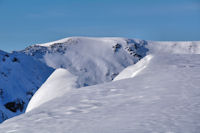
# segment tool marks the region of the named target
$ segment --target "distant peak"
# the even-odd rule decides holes
[[[65,38],[58,40],[50,42],[38,44],[35,44],[35,46],[49,47],[55,44],[63,43],[67,43],[76,42],[80,40],[82,41],[91,40],[105,41],[107,40],[111,41],[109,40],[116,41],[123,41],[128,40],[127,38],[117,37],[69,37]]]

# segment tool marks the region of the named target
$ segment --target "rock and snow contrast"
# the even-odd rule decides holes
[[[24,53],[32,56],[40,60],[45,63],[49,66],[53,68],[66,68],[69,72],[78,77],[77,82],[80,87],[82,87],[112,81],[115,77],[120,72],[126,67],[130,65],[134,64],[143,57],[145,56],[148,50],[145,46],[146,46],[147,42],[142,40],[135,40],[119,38],[96,38],[76,37],[68,38],[53,42],[44,44],[39,44],[31,46],[22,51]]]
[[[76,84],[76,88],[112,81],[124,68],[135,63],[143,57],[145,56],[148,50],[145,46],[146,46],[147,42],[142,40],[135,40],[119,38],[92,38],[76,37],[72,37],[49,43],[33,45],[29,47],[24,50],[11,53],[0,51],[0,122],[4,121],[4,120],[22,113],[24,112],[29,101],[32,96],[41,86],[54,70],[60,68],[64,68],[68,71],[73,75],[77,77]]]
[[[5,121],[0,126],[0,132],[7,133],[34,133],[38,132],[45,133],[64,133],[68,132],[73,133],[136,133],[149,133],[153,132],[164,133],[198,133],[200,130],[200,75],[200,42],[156,42],[132,39],[116,38],[94,38],[72,37],[49,43],[33,45],[21,51],[13,53],[29,58],[33,64],[26,66],[31,70],[37,70],[41,73],[35,73],[33,74],[39,76],[44,76],[40,66],[32,67],[39,62],[50,71],[56,69],[46,81],[40,80],[43,84],[31,99],[25,114],[20,115]],[[26,84],[23,86],[25,80],[16,82],[27,89]],[[13,84],[10,80],[7,84]],[[6,52],[1,52],[4,56]],[[25,95],[19,95],[25,98]],[[32,60],[37,61],[35,64]],[[12,95],[11,92],[6,94]],[[0,85],[4,85],[1,81]]]
[[[15,52],[11,54],[1,51],[0,52],[0,122],[11,117],[15,116],[24,112],[29,101],[32,96],[37,90],[51,74],[54,70],[46,65],[35,59],[24,54],[18,53]]]

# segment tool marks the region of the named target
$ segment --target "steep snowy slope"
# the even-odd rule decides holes
[[[92,85],[105,82],[110,81],[122,70],[126,67],[135,63],[143,57],[145,56],[148,50],[145,46],[146,46],[146,41],[140,40],[135,40],[120,38],[98,38],[76,37],[68,38],[44,44],[39,44],[31,46],[22,51],[22,52],[32,56],[44,62],[49,66],[55,68],[67,68],[67,70],[78,77],[78,81],[77,82],[80,87],[85,86]]]
[[[24,112],[26,108],[27,104],[29,100],[35,92],[42,84],[48,77],[53,71],[53,69],[47,66],[39,61],[35,60],[35,59],[24,54],[13,52],[15,53],[8,53],[1,51],[0,52],[0,122],[8,118],[15,116]]]
[[[28,112],[41,105],[53,99],[61,96],[72,89],[76,88],[77,86],[77,82],[76,84],[77,78],[78,77],[76,77],[70,73],[65,69],[60,69],[62,68],[55,70],[53,73],[47,80],[38,90],[31,99],[27,107],[26,112]]]
[[[74,89],[70,91],[63,96],[55,99],[30,112],[5,121],[4,123],[0,125],[0,132],[7,133],[34,133],[38,132],[45,133],[64,133],[68,132],[73,133],[140,133],[151,133],[155,132],[164,133],[199,133],[200,127],[200,87],[200,55],[187,55],[166,54],[162,55],[154,55],[145,69],[144,69],[133,78],[112,82],[100,85],[92,86],[79,89]]]
[[[133,65],[129,66],[126,68],[121,72],[117,75],[113,81],[121,80],[124,79],[128,78],[132,78],[136,76],[138,74],[144,69],[146,68],[150,61],[153,57],[152,55],[148,55],[146,56],[140,60],[140,61]]]

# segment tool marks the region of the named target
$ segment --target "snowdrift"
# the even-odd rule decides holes
[[[63,95],[67,92],[77,87],[77,82],[76,84],[77,78],[65,69],[60,69],[62,68],[55,70],[53,73],[47,80],[38,90],[34,95],[30,101],[27,107],[26,112],[28,112],[45,103],[55,98],[59,97]]]

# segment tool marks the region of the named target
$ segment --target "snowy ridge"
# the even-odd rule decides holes
[[[151,53],[159,53],[157,54],[162,53],[160,54],[164,53],[179,54],[200,54],[200,41],[187,41],[183,42],[179,41],[178,43],[178,41],[176,42],[168,41],[164,42],[166,41],[161,42],[157,41],[159,42],[153,41],[148,41],[148,43],[147,47]]]
[[[35,44],[35,46],[38,46],[49,47],[54,44],[63,43],[65,43],[71,39],[69,38],[65,38],[63,39],[62,39],[55,41],[41,44]]]
[[[72,89],[76,88],[77,84],[76,83],[77,77],[76,77],[70,73],[65,69],[60,69],[62,68],[55,70],[52,74],[47,80],[38,90],[34,95],[30,101],[26,109],[26,112],[28,112],[41,105],[53,99],[61,96]]]
[[[149,44],[145,46],[152,52],[150,53],[160,53],[167,52],[165,53],[184,54],[200,54],[200,41],[147,41],[146,39],[145,43]],[[32,46],[37,46],[50,47],[57,44],[74,44],[84,40],[102,41],[107,42],[107,45],[111,44],[109,42],[120,42],[124,43],[125,42],[129,43],[129,42],[137,44],[144,43],[144,40],[136,39],[131,39],[116,37],[103,37],[99,38],[91,37],[68,37],[70,38],[66,38],[59,40],[47,43],[41,44],[36,44]]]
[[[121,72],[117,75],[113,81],[121,80],[124,79],[128,78],[132,78],[139,74],[142,70],[146,68],[150,61],[153,57],[153,55],[148,55],[146,56],[134,65],[130,66],[126,68]]]
[[[70,37],[66,38],[50,42],[41,44],[35,44],[35,46],[38,46],[49,47],[56,44],[61,44],[65,43],[68,44],[74,42],[72,43],[84,40],[89,40],[98,41],[96,40],[101,41],[110,41],[108,42],[113,41],[122,41],[126,40],[125,38],[115,37],[107,38],[109,37],[104,37],[100,38],[96,37]]]

